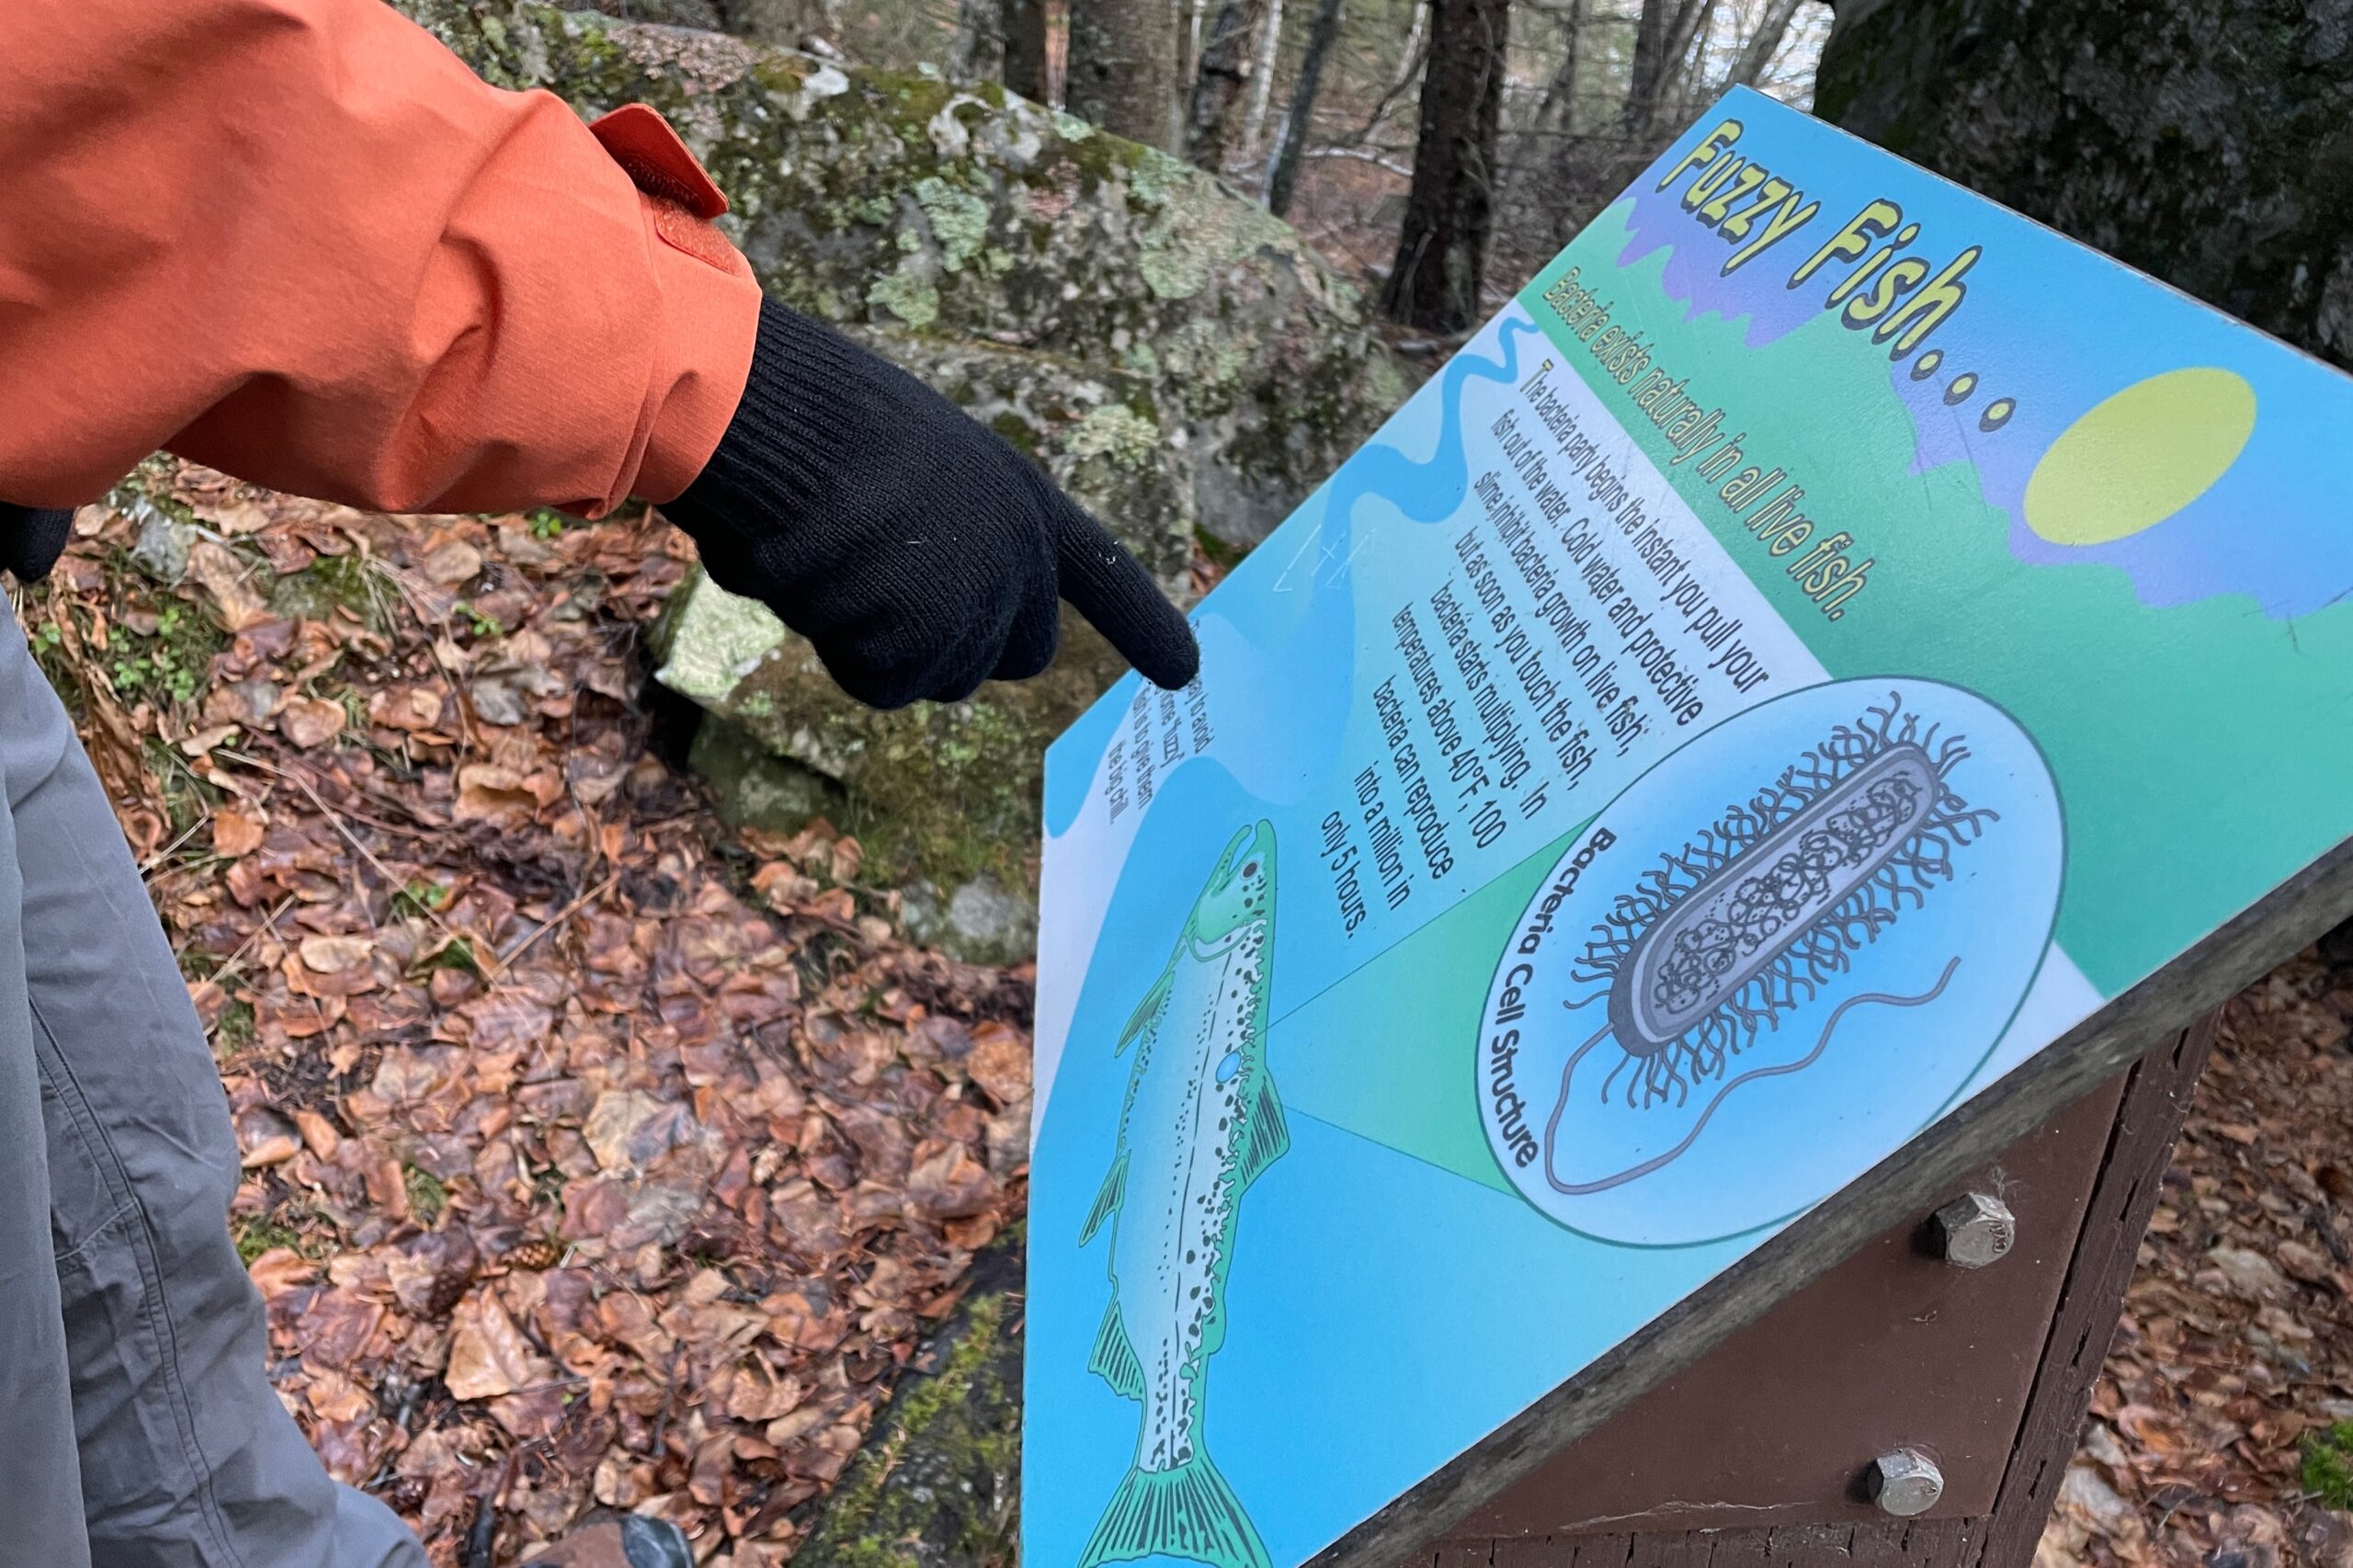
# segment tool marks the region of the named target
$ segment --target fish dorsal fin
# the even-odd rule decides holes
[[[1116,1044],[1115,1056],[1124,1052],[1127,1047],[1149,1028],[1167,1002],[1174,985],[1175,969],[1173,963],[1138,1005]]]
[[[1262,1069],[1256,1074],[1245,1108],[1244,1138],[1237,1157],[1237,1180],[1245,1187],[1290,1147],[1287,1119],[1270,1075]]]
[[[1115,1392],[1128,1398],[1142,1401],[1145,1397],[1143,1375],[1140,1361],[1125,1329],[1116,1296],[1107,1306],[1089,1360],[1089,1369],[1104,1378]]]
[[[1123,1150],[1115,1159],[1085,1220],[1079,1238],[1078,1245],[1085,1246],[1107,1219],[1116,1212],[1123,1199],[1129,1157]]]

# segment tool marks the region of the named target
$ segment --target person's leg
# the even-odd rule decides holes
[[[11,616],[0,619],[0,772],[13,831],[31,1042],[42,1090],[57,1288],[70,1363],[82,1502],[93,1568],[425,1568],[424,1551],[387,1508],[333,1483],[267,1381],[265,1311],[230,1238],[225,1221],[239,1167],[221,1082],[175,960],[100,786]],[[0,1494],[24,1492],[10,1475]]]
[[[18,878],[12,824],[0,803],[0,1562],[86,1568],[90,1562],[85,1533],[66,1337],[51,1241],[50,1188],[40,1076],[35,1060],[33,1027],[26,990]],[[5,705],[5,683],[0,683],[0,753],[8,750],[21,713]]]

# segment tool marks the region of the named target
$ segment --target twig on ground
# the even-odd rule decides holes
[[[303,774],[244,754],[222,752],[214,754],[228,756],[293,783],[345,840],[396,894],[406,885],[350,829],[342,813],[327,803]],[[473,941],[444,921],[436,911],[420,902],[416,906],[443,935],[470,953],[473,950]],[[486,983],[495,971],[484,971]]]
[[[549,931],[563,924],[585,906],[599,898],[612,888],[618,881],[620,873],[616,870],[592,889],[576,898],[526,936],[506,954],[494,957],[494,960],[483,971],[485,981],[492,979],[510,965]]]

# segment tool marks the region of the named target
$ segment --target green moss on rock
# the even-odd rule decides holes
[[[1020,1426],[1022,1236],[1017,1228],[974,1261],[970,1292],[941,1333],[920,1353],[793,1558],[799,1568],[1010,1568],[1015,1562]]]

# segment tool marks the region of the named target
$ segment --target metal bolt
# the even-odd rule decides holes
[[[1904,1447],[1881,1455],[1872,1462],[1864,1478],[1869,1496],[1883,1513],[1899,1517],[1919,1515],[1935,1506],[1941,1496],[1944,1483],[1940,1470],[1933,1460],[1919,1449]]]
[[[1999,1199],[1972,1191],[1941,1207],[1931,1218],[1930,1230],[1936,1252],[1946,1261],[1959,1267],[1979,1268],[1999,1260],[2013,1247],[2017,1222],[2010,1210]]]

